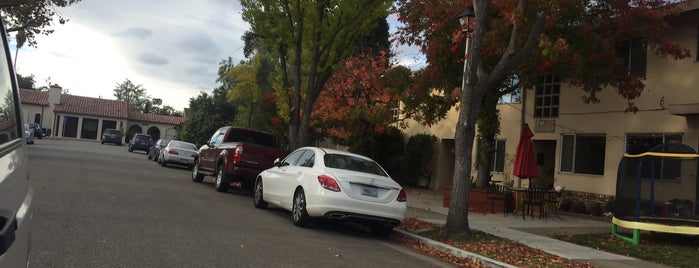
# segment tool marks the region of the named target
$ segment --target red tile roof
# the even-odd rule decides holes
[[[34,90],[20,89],[19,94],[20,92],[20,99],[22,103],[38,105],[47,106],[50,104],[48,102],[49,92],[43,91]]]
[[[186,118],[153,114],[146,114],[128,111],[128,106],[126,102],[122,101],[62,94],[61,97],[61,103],[56,105],[54,111],[62,113],[122,119],[145,122],[175,125],[179,125],[183,123]],[[27,104],[49,106],[48,100],[49,92],[23,89],[20,89],[20,97],[22,103]]]
[[[127,114],[128,108],[127,103],[123,101],[77,96],[65,94],[62,94],[61,99],[61,103],[55,106],[55,112],[67,113],[91,116],[107,117],[112,118],[127,119],[128,113]]]
[[[155,123],[160,123],[174,125],[179,125],[183,123],[185,119],[184,117],[179,117],[162,115],[154,114],[147,114],[136,112],[132,112],[128,111],[128,120]]]

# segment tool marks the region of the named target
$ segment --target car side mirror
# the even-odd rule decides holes
[[[281,162],[279,158],[277,158],[274,160],[274,164],[273,165],[277,167],[280,167],[281,166]]]

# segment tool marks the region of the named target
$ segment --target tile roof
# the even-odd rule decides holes
[[[154,114],[146,114],[137,112],[133,112],[129,111],[128,114],[128,120],[147,122],[154,123],[160,123],[174,125],[179,125],[183,123],[185,119],[184,117],[179,117],[162,115]]]
[[[68,113],[91,116],[107,117],[112,118],[127,119],[128,113],[127,114],[128,108],[127,103],[123,101],[105,99],[62,94],[61,99],[61,103],[55,106],[55,112]]]
[[[181,125],[184,121],[185,117],[178,117],[154,114],[146,114],[128,111],[128,106],[126,102],[122,101],[62,94],[61,97],[61,103],[55,106],[54,112],[82,115],[132,120],[136,121],[174,125]],[[22,103],[29,104],[48,106],[49,92],[43,91],[20,89],[20,98]]]
[[[32,90],[24,89],[20,89],[19,94],[20,92],[20,99],[22,103],[38,105],[47,106],[49,105],[48,100],[49,96],[49,92],[45,91]]]

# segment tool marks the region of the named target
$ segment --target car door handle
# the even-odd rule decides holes
[[[2,209],[0,209],[0,255],[3,255],[10,247],[15,240],[15,232],[17,228],[17,222],[15,218],[15,214],[11,211]]]

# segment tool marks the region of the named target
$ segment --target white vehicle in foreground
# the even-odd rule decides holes
[[[15,75],[3,20],[0,20],[0,95],[3,101],[0,102],[0,110],[2,114],[0,118],[0,167],[0,267],[28,267],[30,244],[30,229],[33,212],[32,202],[34,193],[28,173],[28,147],[23,143],[34,143],[33,134],[24,132],[29,129],[22,122],[22,113],[20,106],[19,92]],[[0,8],[8,7],[10,1],[0,2]]]
[[[308,226],[313,218],[323,218],[358,222],[368,224],[374,234],[384,236],[390,234],[393,228],[401,223],[405,216],[407,199],[405,190],[389,176],[379,164],[367,157],[337,150],[313,147],[305,147],[293,151],[283,161],[275,160],[275,166],[260,173],[255,181],[254,202],[255,207],[263,209],[272,204],[292,212],[292,222],[298,226]]]

